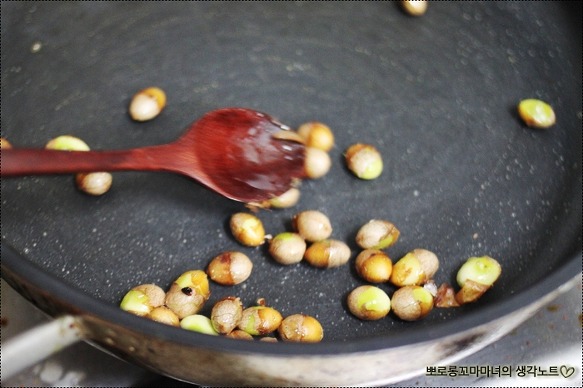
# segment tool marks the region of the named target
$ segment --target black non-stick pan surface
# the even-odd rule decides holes
[[[456,269],[470,256],[492,255],[503,267],[501,278],[477,303],[454,309],[436,309],[422,322],[403,322],[391,315],[379,321],[361,322],[348,312],[344,302],[348,292],[364,282],[357,277],[352,264],[323,271],[303,263],[284,267],[272,261],[264,247],[244,248],[231,237],[227,219],[245,206],[224,198],[183,177],[164,173],[115,172],[112,190],[99,198],[76,191],[71,175],[1,179],[2,245],[14,248],[20,255],[3,258],[3,270],[19,273],[19,265],[27,265],[26,279],[52,290],[56,284],[69,291],[55,297],[68,300],[78,293],[91,297],[90,304],[79,309],[99,308],[108,320],[130,322],[138,330],[152,327],[116,308],[127,289],[142,283],[155,283],[165,288],[185,270],[204,269],[212,257],[226,250],[240,250],[253,258],[253,274],[244,284],[228,288],[211,283],[212,297],[202,313],[209,313],[213,301],[235,294],[248,306],[263,298],[284,315],[302,312],[317,317],[326,331],[321,348],[306,346],[307,352],[338,351],[337,344],[382,348],[454,332],[509,313],[561,285],[581,270],[581,56],[581,2],[464,2],[431,2],[425,16],[416,19],[403,13],[395,2],[2,2],[1,135],[17,147],[43,147],[48,140],[64,133],[80,137],[94,149],[120,149],[165,143],[176,139],[190,123],[212,109],[239,105],[268,113],[293,128],[313,119],[330,125],[336,137],[332,170],[324,178],[303,182],[301,202],[291,209],[258,212],[269,234],[290,230],[292,215],[310,208],[328,214],[334,229],[332,237],[348,243],[356,257],[355,231],[372,218],[391,220],[402,232],[398,243],[386,251],[395,261],[413,248],[430,249],[441,259],[435,282],[455,284]],[[372,143],[382,152],[384,171],[375,181],[358,180],[344,167],[343,151],[354,142]],[[134,123],[126,113],[132,94],[146,86],[159,86],[168,94],[168,105],[159,117],[147,123]],[[526,127],[515,112],[518,101],[538,97],[554,106],[557,124],[545,131]],[[156,332],[190,343],[209,340],[203,336],[160,325]],[[391,294],[395,289],[388,284],[379,286]],[[219,339],[217,345],[228,348],[231,344]]]

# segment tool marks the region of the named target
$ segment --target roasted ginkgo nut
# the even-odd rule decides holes
[[[461,289],[456,293],[455,298],[460,305],[473,302],[480,298],[487,290],[491,288],[494,283],[500,276],[502,268],[498,261],[488,256],[471,257],[459,268],[456,279]]]
[[[120,304],[121,309],[139,316],[146,316],[154,309],[163,305],[165,298],[165,291],[158,286],[153,284],[144,284],[132,288],[123,298]]]
[[[12,144],[6,139],[4,138],[0,138],[0,149],[8,149],[12,148]]]
[[[272,307],[264,306],[253,306],[243,310],[241,319],[238,324],[238,328],[252,335],[263,335],[271,333],[277,330],[283,319],[280,313]]]
[[[326,239],[332,234],[333,229],[329,218],[321,212],[316,210],[307,210],[298,213],[293,217],[292,222],[293,227],[302,238],[309,242],[314,242]]]
[[[176,314],[172,310],[165,306],[160,306],[153,309],[146,317],[152,320],[172,326],[176,326],[176,327],[180,326],[180,320]]]
[[[394,264],[390,281],[395,285],[399,287],[410,285],[421,285],[432,279],[439,267],[439,262],[437,257],[433,252],[423,249],[418,248],[409,252]]]
[[[384,249],[393,245],[397,242],[400,235],[400,232],[394,224],[386,220],[372,219],[362,226],[358,231],[356,235],[356,242],[362,249]]]
[[[349,147],[345,153],[345,159],[347,168],[357,177],[364,180],[373,180],[380,176],[383,170],[383,161],[380,153],[373,145],[358,143]]]
[[[232,235],[240,244],[247,246],[257,246],[262,245],[265,241],[265,232],[263,224],[257,216],[247,213],[236,213],[231,216],[229,224]]]
[[[120,308],[123,310],[138,316],[145,316],[151,312],[153,308],[149,301],[149,299],[145,293],[141,291],[137,290],[129,290],[124,296],[120,304]]]
[[[425,317],[433,309],[434,299],[430,292],[421,286],[406,286],[400,288],[394,292],[391,298],[392,304],[392,311],[401,319],[407,321],[414,321]]]
[[[211,335],[220,335],[214,328],[210,319],[204,315],[198,314],[193,314],[185,317],[180,320],[180,327],[187,330],[193,331],[204,334]]]
[[[360,319],[365,320],[377,320],[386,316],[391,309],[391,300],[385,291],[375,286],[369,285],[364,285],[356,288],[349,293],[347,300],[347,305],[351,313]]]
[[[209,264],[206,271],[210,278],[217,283],[228,286],[239,284],[248,279],[251,274],[253,267],[253,263],[248,256],[241,252],[235,251],[228,251],[220,254],[212,259]]]
[[[269,252],[273,259],[280,264],[287,265],[298,263],[302,260],[307,246],[305,241],[298,233],[288,232],[283,232],[273,237],[269,242]]]
[[[129,113],[132,119],[136,121],[147,121],[153,119],[159,115],[166,105],[166,95],[164,91],[157,87],[149,87],[141,90],[133,96],[129,106]]]
[[[351,255],[351,251],[347,244],[339,240],[332,239],[328,239],[315,242],[307,248],[303,259],[312,266],[320,268],[331,268],[341,266],[345,264],[349,261]]]
[[[298,133],[305,141],[306,146],[317,148],[327,152],[331,150],[334,145],[334,135],[330,128],[326,125],[320,122],[308,122],[301,125],[297,130]]]
[[[177,314],[180,319],[190,315],[197,314],[202,308],[210,296],[210,289],[207,274],[201,270],[192,270],[184,273],[175,280],[166,294],[165,301],[165,305]]]
[[[543,101],[536,99],[524,99],[518,105],[518,111],[519,115],[526,125],[533,128],[548,128],[555,124],[556,120],[555,112],[549,104]]]
[[[211,323],[216,331],[221,334],[227,334],[233,331],[237,327],[242,316],[243,309],[241,300],[236,297],[226,297],[215,303],[211,311]]]
[[[421,264],[414,254],[408,253],[396,262],[393,266],[393,270],[390,279],[391,283],[398,287],[423,284],[425,277]]]
[[[462,265],[458,271],[456,278],[459,286],[463,287],[468,279],[469,280],[488,286],[492,286],[499,277],[501,273],[501,267],[498,261],[488,256],[484,256],[480,257],[471,257]]]
[[[46,143],[45,147],[46,149],[66,151],[89,151],[90,149],[88,145],[82,140],[76,137],[69,135],[62,135],[52,139]]]
[[[367,249],[358,254],[355,263],[355,267],[357,272],[362,279],[372,283],[381,283],[389,281],[392,271],[392,262],[389,256],[385,253],[379,250],[371,249]]]
[[[420,16],[426,13],[428,5],[428,1],[424,0],[401,0],[400,3],[402,9],[408,14],[412,16]]]
[[[267,207],[277,208],[281,209],[282,208],[287,208],[291,207],[295,205],[299,202],[301,195],[300,191],[297,187],[293,187],[284,193],[276,197],[270,199],[267,203]]]
[[[155,284],[144,284],[133,287],[132,290],[136,290],[144,293],[148,297],[149,303],[152,307],[158,307],[163,305],[165,300],[165,293],[162,288]]]
[[[311,316],[303,314],[295,314],[287,317],[282,321],[278,329],[279,336],[283,341],[300,342],[320,342],[323,338],[324,335],[322,326],[318,320]]]
[[[327,152],[317,148],[311,147],[306,147],[305,151],[305,155],[304,168],[306,177],[310,179],[317,179],[322,177],[328,173],[331,168],[332,164],[332,160]]]
[[[87,194],[95,196],[99,196],[104,194],[109,191],[112,185],[113,177],[111,173],[107,172],[95,172],[91,173],[77,173],[75,176],[75,181],[78,189]]]

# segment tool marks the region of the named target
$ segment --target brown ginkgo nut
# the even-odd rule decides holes
[[[320,268],[331,268],[341,266],[345,264],[349,261],[351,255],[351,251],[347,244],[339,240],[331,239],[324,240],[315,242],[307,248],[303,258],[312,266]]]
[[[305,210],[294,215],[292,222],[294,228],[300,236],[309,242],[314,242],[326,239],[332,234],[333,229],[329,218],[322,212],[315,210]]]
[[[229,224],[232,235],[237,241],[243,245],[252,247],[262,245],[265,241],[265,231],[262,221],[256,216],[249,213],[239,212],[241,213],[236,213],[231,216]]]
[[[206,271],[209,277],[214,281],[222,285],[231,286],[241,283],[248,279],[251,274],[253,268],[253,264],[249,257],[241,252],[235,251],[228,251],[220,254],[212,259],[209,264]]]
[[[381,283],[389,281],[392,270],[392,262],[389,256],[385,253],[379,250],[372,249],[368,249],[361,252],[357,257],[355,263],[355,267],[357,272],[362,279],[372,283]]]
[[[159,115],[166,105],[166,95],[164,91],[157,87],[149,87],[139,91],[133,96],[129,106],[129,113],[132,119],[141,122],[151,120]]]

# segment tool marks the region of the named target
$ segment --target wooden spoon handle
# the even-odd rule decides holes
[[[171,158],[174,152],[170,145],[154,146],[127,150],[101,151],[63,151],[57,150],[16,148],[8,149],[2,149],[1,154],[0,172],[2,177],[31,175],[54,174],[62,174],[82,172],[115,171],[173,171],[177,169],[175,158]]]

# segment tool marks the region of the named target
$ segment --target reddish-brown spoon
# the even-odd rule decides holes
[[[1,177],[31,175],[107,171],[164,171],[178,173],[188,176],[225,197],[242,202],[253,202],[262,201],[281,194],[288,190],[296,179],[304,176],[305,146],[299,142],[281,139],[281,130],[290,130],[263,113],[243,108],[226,108],[209,112],[196,122],[177,140],[169,144],[124,150],[102,151],[61,151],[41,149],[3,149],[1,153]]]

